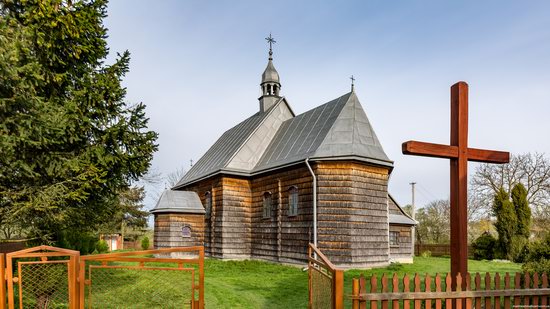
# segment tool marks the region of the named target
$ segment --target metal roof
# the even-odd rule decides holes
[[[397,202],[390,193],[389,195],[388,193],[388,195],[389,200],[387,201],[397,207],[398,213],[392,213],[390,209],[389,218],[389,223],[392,224],[412,225],[416,225],[418,223],[410,217]]]
[[[358,99],[353,91],[338,98],[284,122],[255,168],[252,172],[256,172],[304,160],[309,157],[313,159],[331,159],[344,157],[367,161],[391,167],[393,163],[386,155]]]
[[[156,205],[150,212],[154,214],[163,213],[181,213],[200,214],[204,214],[205,210],[203,206],[197,193],[192,191],[177,191],[168,189],[163,192]]]
[[[229,165],[232,159],[243,146],[248,141],[250,137],[272,113],[277,108],[278,104],[275,104],[271,109],[265,112],[259,112],[248,118],[225,132],[192,167],[176,185],[174,189],[196,180],[220,171]],[[273,125],[273,136],[279,127]],[[264,144],[268,145],[269,141],[264,141]],[[244,172],[249,172],[249,170],[244,170]]]
[[[410,218],[404,215],[389,214],[389,223],[392,224],[414,225],[416,225],[416,222]]]
[[[295,117],[284,97],[265,113],[259,112],[224,133],[216,142],[176,185],[176,189],[220,172],[230,173],[248,176],[271,169],[289,165],[309,158],[313,160],[334,159],[349,159],[360,160],[393,168],[393,163],[386,155],[355,93],[351,92]]]

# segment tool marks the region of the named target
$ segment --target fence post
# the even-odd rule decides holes
[[[204,309],[204,258],[204,246],[201,246],[199,250],[199,287],[200,285],[199,294],[199,309]]]
[[[359,279],[355,278],[353,278],[352,281],[352,297],[354,297],[352,301],[352,309],[359,309],[359,299],[355,298],[359,296]]]
[[[5,254],[1,253],[0,256],[0,276],[1,280],[0,289],[0,309],[5,309],[6,307],[6,287],[5,266]]]
[[[343,309],[343,300],[344,294],[343,296],[344,283],[343,270],[335,270],[334,275],[333,282],[333,286],[334,292],[333,290],[334,300],[333,298],[334,304],[334,309]]]
[[[79,257],[78,262],[78,289],[79,307],[80,309],[84,309],[85,307],[85,295],[86,273],[86,261]]]

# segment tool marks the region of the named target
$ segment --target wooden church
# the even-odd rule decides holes
[[[307,261],[308,243],[314,243],[338,266],[348,268],[362,268],[388,264],[393,261],[412,262],[411,230],[415,223],[400,207],[388,193],[388,180],[394,164],[386,155],[352,86],[352,91],[297,116],[281,93],[280,77],[274,66],[270,47],[268,64],[262,75],[259,111],[224,133],[173,188],[164,192],[152,212],[155,217],[154,248],[196,245],[204,245],[206,254],[212,257],[228,259],[260,259],[286,263],[303,263]]]

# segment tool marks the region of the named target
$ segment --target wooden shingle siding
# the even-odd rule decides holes
[[[221,220],[221,215],[223,208],[222,201],[223,203],[223,193],[221,177],[212,177],[185,188],[184,190],[195,191],[199,196],[204,206],[206,202],[206,192],[211,192],[212,206],[210,218],[205,218],[205,235],[204,239],[205,253],[207,256],[222,257],[222,238],[220,233],[222,221]]]
[[[250,178],[224,175],[204,180],[182,189],[196,191],[204,203],[206,191],[212,193],[212,210],[211,217],[205,219],[206,230],[204,239],[207,255],[223,258],[251,258],[293,263],[307,261],[307,253],[308,243],[313,241],[313,196],[312,177],[307,167],[303,164]],[[312,167],[317,177],[318,201],[318,247],[335,263],[344,267],[367,267],[389,263],[388,235],[388,216],[387,193],[388,169],[350,161],[322,161],[312,163]],[[294,186],[298,187],[298,211],[296,215],[289,215],[289,188]],[[268,219],[263,217],[263,202],[265,192],[271,193],[271,215]]]
[[[251,257],[284,262],[305,262],[307,258],[307,247],[312,238],[312,177],[305,165],[299,167],[283,170],[269,175],[256,177],[252,181],[252,222]],[[288,216],[288,189],[295,185],[298,189],[298,214],[294,216]],[[265,220],[262,215],[263,192],[272,192],[272,216]]]
[[[221,232],[223,235],[223,258],[246,258],[250,257],[250,234],[251,230],[250,225],[250,208],[251,200],[250,181],[243,178],[225,176],[222,178],[223,194],[223,211],[221,215],[222,219],[222,227]]]
[[[368,267],[387,263],[389,258],[388,239],[387,194],[388,169],[371,166],[356,162],[322,162],[317,165],[319,201],[318,212],[319,227],[318,231],[319,247],[331,261],[342,266],[359,267]]]
[[[390,246],[390,255],[391,259],[398,261],[406,260],[410,260],[412,257],[411,226],[398,225],[390,224],[390,231],[397,232],[399,233],[398,239],[399,245],[395,246]]]
[[[175,247],[198,246],[203,244],[205,228],[203,215],[189,214],[155,214],[155,221],[154,248],[158,249]],[[182,228],[187,225],[191,230],[191,237],[182,237]]]

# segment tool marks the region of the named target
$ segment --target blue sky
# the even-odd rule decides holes
[[[189,160],[197,161],[222,133],[258,110],[259,82],[267,61],[268,47],[264,39],[271,32],[277,41],[274,47],[274,63],[281,77],[282,94],[288,99],[295,112],[302,113],[350,91],[350,74],[356,76],[356,92],[387,154],[396,164],[390,180],[390,191],[401,204],[409,203],[411,198],[409,182],[418,182],[417,205],[422,206],[434,199],[447,198],[449,190],[449,164],[447,160],[404,156],[401,152],[401,142],[412,139],[447,144],[449,140],[449,87],[462,79],[470,84],[470,113],[469,142],[471,147],[504,150],[514,153],[539,152],[550,153],[550,1],[228,1],[148,1],[112,0],[108,10],[109,45],[113,55],[128,49],[132,55],[130,70],[124,81],[130,103],[145,102],[151,128],[159,133],[159,150],[155,155],[152,168],[164,174],[189,165]],[[470,174],[477,164],[469,163]],[[154,201],[150,199],[147,206],[154,207]]]

